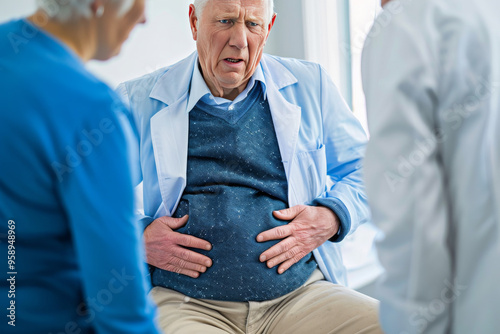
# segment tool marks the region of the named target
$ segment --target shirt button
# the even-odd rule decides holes
[[[234,106],[232,104],[230,107],[229,105],[229,110],[234,110]]]

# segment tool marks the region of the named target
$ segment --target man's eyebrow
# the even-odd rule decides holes
[[[250,16],[246,18],[245,19],[246,22],[252,21],[251,22],[259,23],[264,22],[264,18],[262,17],[254,16]]]
[[[216,14],[215,17],[218,18],[235,18],[239,17],[233,13],[219,13],[221,14]]]
[[[222,19],[229,19],[234,20],[238,19],[238,16],[240,15],[233,13],[235,12],[220,12],[222,13],[218,13],[214,16],[217,20]]]

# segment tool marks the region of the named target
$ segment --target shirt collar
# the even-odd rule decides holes
[[[257,81],[261,81],[264,95],[264,99],[266,99],[266,85],[264,76],[260,63],[259,65],[249,81],[246,88],[240,93],[234,101],[233,101],[218,97],[214,97],[210,91],[201,73],[198,60],[195,61],[187,107],[187,111],[191,111],[200,100],[210,105],[223,107],[224,109],[228,109],[235,104],[245,99]]]

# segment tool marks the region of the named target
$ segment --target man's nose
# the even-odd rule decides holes
[[[243,49],[247,47],[248,46],[247,35],[247,29],[245,24],[243,23],[239,23],[239,22],[235,24],[234,25],[231,30],[231,34],[229,44],[231,46],[233,46],[239,49]]]

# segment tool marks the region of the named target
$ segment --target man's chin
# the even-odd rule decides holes
[[[242,75],[235,73],[230,73],[225,75],[218,78],[218,82],[220,86],[221,87],[225,90],[235,90],[241,89],[241,91],[244,90],[247,85],[249,81],[249,78],[245,79]]]

